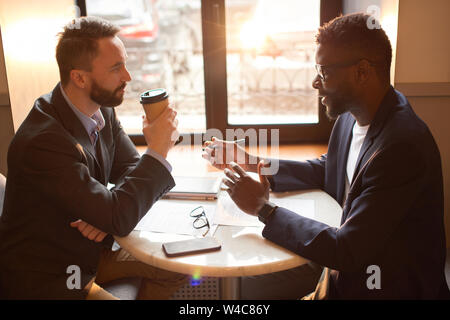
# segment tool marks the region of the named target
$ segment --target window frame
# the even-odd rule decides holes
[[[225,0],[201,0],[202,37],[203,49],[204,73],[205,101],[206,129],[218,129],[225,138],[226,129],[241,129],[245,131],[249,129],[265,129],[269,132],[273,129],[279,129],[279,143],[323,143],[328,141],[334,122],[328,119],[325,113],[325,108],[318,99],[317,105],[319,118],[319,123],[313,124],[242,124],[234,125],[227,123],[228,116],[227,77],[226,54],[226,33]],[[342,0],[320,0],[320,25],[342,14],[343,7]],[[192,143],[203,140],[205,132],[200,133],[180,133]],[[135,145],[146,145],[145,139],[142,134],[128,134]],[[76,4],[80,9],[80,16],[86,15],[86,0],[75,0]]]

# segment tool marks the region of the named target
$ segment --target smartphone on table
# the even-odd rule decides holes
[[[221,245],[215,238],[211,237],[207,237],[203,238],[198,238],[179,241],[164,243],[162,245],[163,250],[167,257],[175,257],[185,255],[202,253],[216,251],[221,249]]]

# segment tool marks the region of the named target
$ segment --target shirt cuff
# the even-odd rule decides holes
[[[154,158],[160,162],[170,173],[172,172],[172,168],[169,162],[157,152],[149,148],[146,149],[148,150],[144,153]]]

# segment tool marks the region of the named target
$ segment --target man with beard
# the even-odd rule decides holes
[[[318,159],[302,162],[280,160],[278,172],[268,177],[260,173],[265,161],[255,156],[245,153],[246,162],[242,166],[232,163],[225,170],[229,196],[246,213],[257,216],[265,225],[262,236],[312,261],[312,265],[275,274],[268,278],[242,281],[244,293],[246,284],[254,285],[253,291],[267,293],[262,298],[298,298],[307,293],[304,287],[309,284],[307,277],[315,275],[314,266],[325,267],[315,291],[313,287],[305,288],[314,292],[307,298],[352,299],[433,299],[449,296],[444,273],[446,249],[443,216],[443,187],[440,154],[433,138],[425,123],[415,114],[405,97],[390,85],[391,45],[384,31],[371,25],[368,15],[354,14],[337,18],[320,28],[317,37],[316,64],[317,74],[313,83],[330,118],[337,119],[330,137],[327,153]],[[269,201],[269,188],[275,191],[285,191],[321,188],[343,206],[341,225],[335,228],[277,206]],[[215,139],[206,143],[204,158],[223,163],[223,159],[215,159],[217,151],[233,144]],[[258,172],[261,181],[253,180],[244,170]],[[236,156],[245,150],[234,147],[235,159],[245,158]],[[255,290],[258,280],[260,289]]]
[[[56,55],[61,79],[52,92],[37,99],[31,111],[18,130],[8,150],[8,174],[3,212],[0,223],[0,296],[7,299],[69,299],[73,298],[108,299],[116,298],[100,287],[102,283],[119,278],[134,276],[145,277],[138,297],[144,299],[167,299],[186,280],[186,276],[158,269],[137,261],[123,249],[112,250],[113,236],[126,236],[159,198],[174,186],[170,165],[165,158],[178,137],[176,113],[170,106],[157,118],[150,122],[144,117],[142,130],[149,148],[141,158],[118,121],[114,108],[122,103],[127,82],[131,79],[126,67],[126,50],[117,35],[119,28],[104,20],[92,17],[82,17],[68,24],[60,34]],[[110,191],[107,187],[108,183],[115,185]]]

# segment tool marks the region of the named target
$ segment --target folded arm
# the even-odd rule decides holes
[[[123,183],[110,191],[106,187],[91,176],[82,152],[74,145],[72,140],[65,136],[54,132],[48,132],[38,136],[32,141],[27,149],[28,155],[25,162],[26,170],[30,182],[39,193],[49,201],[60,207],[62,214],[69,214],[75,221],[79,219],[108,234],[123,236],[129,234],[140,220],[157,200],[174,185],[173,178],[164,166],[157,160],[147,155],[142,156],[139,161],[120,173],[128,173],[123,179]]]

